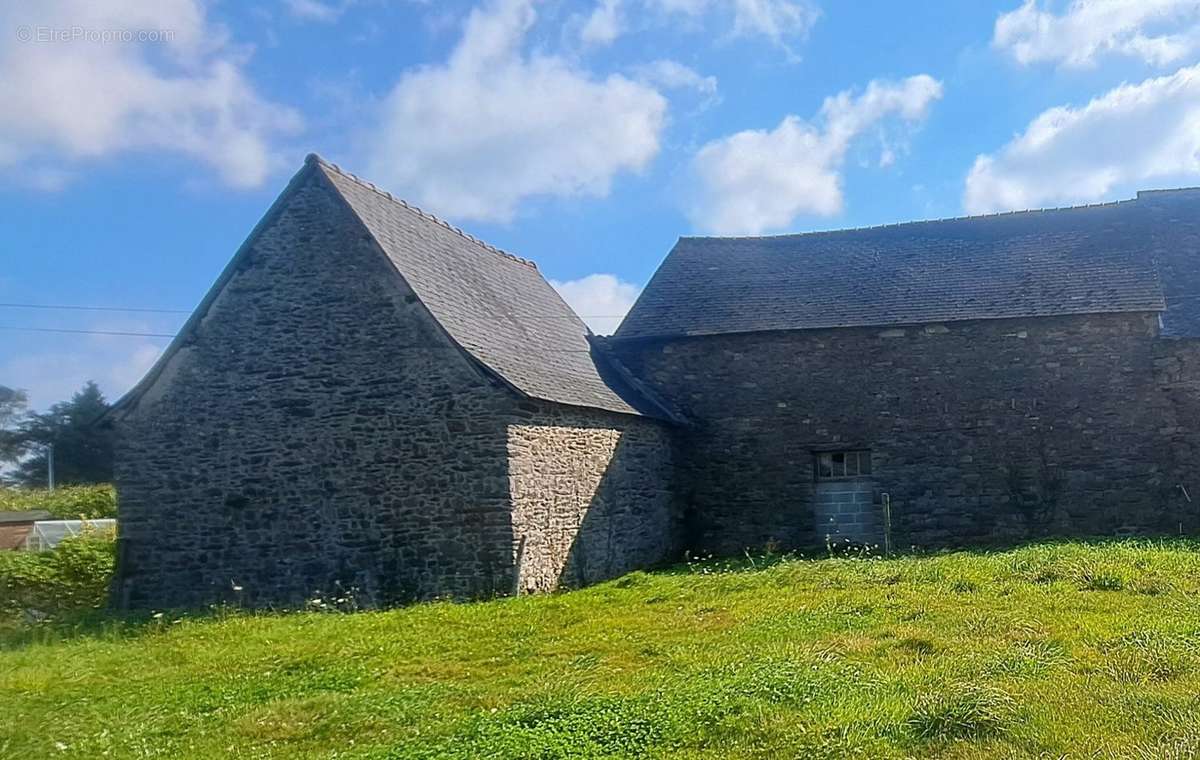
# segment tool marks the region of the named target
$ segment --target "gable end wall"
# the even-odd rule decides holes
[[[293,191],[275,222],[262,232],[187,344],[175,354],[130,415],[118,423],[117,484],[120,499],[121,563],[114,602],[136,607],[192,606],[225,601],[250,606],[291,604],[353,586],[366,603],[440,595],[478,595],[512,587],[512,536],[505,439],[516,397],[480,371],[446,338],[339,198],[314,176]]]

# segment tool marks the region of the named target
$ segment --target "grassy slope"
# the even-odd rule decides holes
[[[1200,545],[1048,544],[1008,552],[878,560],[787,561],[756,570],[707,564],[667,573],[639,574],[569,594],[471,604],[432,603],[383,613],[246,615],[133,625],[34,644],[10,641],[0,655],[0,756],[7,757],[794,757],[1193,757],[1200,746]]]

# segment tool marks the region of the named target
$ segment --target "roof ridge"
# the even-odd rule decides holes
[[[1144,196],[1154,196],[1170,194],[1186,194],[1191,195],[1200,192],[1200,186],[1186,186],[1175,188],[1164,188],[1144,190],[1137,191],[1137,197],[1140,198]]]
[[[839,234],[851,232],[861,232],[949,222],[970,221],[1025,215],[1104,208],[1136,203],[1140,199],[1136,197],[1112,201],[1068,206],[1013,210],[980,214],[912,220],[827,230],[818,230],[767,235],[736,235],[728,236],[706,235],[687,235],[679,238],[693,240],[766,240]],[[1176,192],[1173,190],[1161,190],[1157,191],[1139,191],[1139,196],[1150,192],[1161,193]]]
[[[406,201],[377,186],[373,183],[350,172],[314,153],[309,153],[305,159],[306,163],[319,165],[336,173],[398,204],[425,219],[440,225],[486,250],[530,267],[537,270],[536,262],[503,250],[464,231],[445,220]]]

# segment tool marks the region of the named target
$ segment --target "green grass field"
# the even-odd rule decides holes
[[[1081,757],[1188,758],[1200,755],[1200,543],[1045,544],[996,553],[960,553],[886,560],[838,559],[695,563],[672,571],[634,575],[578,592],[467,604],[437,603],[373,613],[222,614],[176,620],[172,616],[7,632],[0,653],[0,757],[109,758],[143,757],[566,758]]]

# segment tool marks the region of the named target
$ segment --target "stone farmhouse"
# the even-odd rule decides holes
[[[1135,200],[1092,206],[760,238],[681,238],[613,337],[594,337],[530,262],[496,249],[310,155],[151,371],[107,416],[118,432],[119,560],[113,599],[122,606],[190,606],[230,600],[253,606],[297,603],[314,594],[353,588],[367,602],[530,592],[586,584],[699,551],[810,547],[845,541],[927,547],[1004,542],[1050,534],[1179,533],[1200,527],[1200,303],[1200,190],[1141,192]]]

